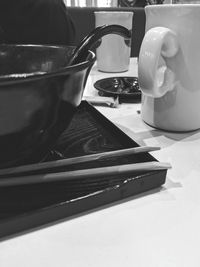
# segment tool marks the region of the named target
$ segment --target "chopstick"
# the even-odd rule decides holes
[[[167,163],[152,161],[153,162],[148,162],[129,164],[114,166],[86,169],[71,171],[60,172],[56,173],[40,174],[25,176],[14,177],[0,178],[0,187],[3,187],[25,185],[40,183],[45,183],[72,180],[90,178],[94,177],[98,178],[115,175],[116,176],[127,175],[131,176],[138,172],[161,170],[162,170],[171,168],[171,164]]]
[[[89,162],[99,160],[106,159],[112,157],[121,157],[135,154],[148,152],[155,151],[160,149],[160,147],[143,146],[125,149],[111,151],[100,153],[93,154],[89,155],[70,158],[46,162],[24,165],[3,169],[0,170],[0,176],[4,175],[21,174],[31,172],[48,169],[51,169],[59,167],[65,167],[77,164]]]

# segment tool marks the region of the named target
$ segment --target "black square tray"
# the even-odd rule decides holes
[[[160,186],[165,183],[167,170],[160,170],[158,171],[152,171],[141,173],[136,173],[134,177],[105,177],[100,179],[94,177],[89,179],[51,183],[47,184],[38,184],[0,188],[0,238],[5,237],[25,231],[46,225],[50,223],[88,211],[135,195]],[[83,100],[68,129],[57,142],[54,152],[50,153],[46,160],[52,160],[58,157],[74,157],[83,155],[139,146],[139,145],[108,120],[92,106]],[[88,168],[112,165],[126,164],[130,163],[156,160],[149,152],[132,156],[114,158],[91,163],[83,167]]]

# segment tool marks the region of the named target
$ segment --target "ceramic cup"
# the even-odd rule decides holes
[[[115,34],[111,34],[108,36],[104,36],[99,46],[96,51],[97,62],[97,66],[98,70],[105,72],[123,72],[128,70],[129,68],[131,48],[131,39],[127,40],[120,36]],[[95,14],[95,26],[98,27],[98,26],[116,24],[126,27],[128,30],[132,31],[133,12],[115,11],[96,11]]]
[[[180,4],[172,5],[154,5],[145,7],[146,17],[146,32],[140,50],[138,66],[138,76],[139,82],[142,92],[142,101],[141,112],[143,120],[150,125],[157,128],[170,131],[188,131],[195,130],[200,128],[200,29],[200,4]]]

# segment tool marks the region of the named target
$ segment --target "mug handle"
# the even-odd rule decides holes
[[[142,42],[140,50],[138,66],[138,78],[141,89],[144,94],[153,97],[161,97],[169,91],[173,90],[175,83],[175,75],[168,65],[168,59],[174,57],[177,53],[179,49],[179,45],[176,33],[169,29],[164,27],[154,27],[147,31]]]

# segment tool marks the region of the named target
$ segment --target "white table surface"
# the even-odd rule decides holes
[[[136,141],[142,145],[160,146],[162,149],[151,154],[160,161],[166,161],[172,163],[172,168],[168,172],[165,185],[159,190],[154,190],[129,199],[118,205],[110,205],[106,208],[67,220],[5,240],[0,241],[0,267],[12,266],[47,267],[63,266],[78,267],[150,267],[200,267],[200,261],[200,135],[200,131],[178,134],[156,130],[148,126],[142,121],[139,113],[141,104],[122,104],[118,108],[98,107],[100,111]],[[118,74],[107,74],[98,72],[94,66],[90,74],[85,92],[85,94],[97,94],[92,85],[95,80],[108,76],[125,75],[137,76],[137,70],[136,59],[132,59],[129,72]]]

